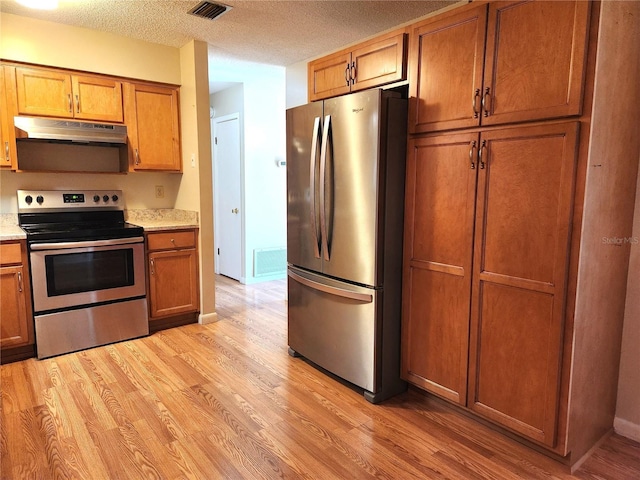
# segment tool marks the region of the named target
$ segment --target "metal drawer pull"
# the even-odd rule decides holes
[[[306,278],[288,270],[288,275],[293,279],[298,282],[313,289],[334,295],[359,301],[369,303],[373,302],[373,296],[370,294],[359,293],[344,289],[323,284]]]

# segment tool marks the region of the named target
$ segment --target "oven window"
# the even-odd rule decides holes
[[[133,249],[129,248],[121,249],[65,254],[46,255],[45,259],[47,283],[47,292],[49,297],[85,292],[109,289],[134,285]]]

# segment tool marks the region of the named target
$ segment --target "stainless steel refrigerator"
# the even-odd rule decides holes
[[[290,355],[304,357],[323,369],[363,389],[365,398],[374,404],[407,389],[400,377],[400,338],[403,208],[406,140],[407,102],[399,93],[375,89],[310,104],[287,110],[287,188],[288,338]]]

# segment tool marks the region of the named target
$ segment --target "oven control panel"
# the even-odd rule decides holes
[[[61,211],[85,209],[118,210],[124,210],[123,194],[121,190],[53,190],[41,191],[17,190],[18,202],[18,209],[19,213],[33,212],[38,211]]]

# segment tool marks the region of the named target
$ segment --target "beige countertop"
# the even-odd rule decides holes
[[[125,211],[125,218],[127,222],[143,227],[145,231],[175,230],[189,228],[199,228],[198,216],[198,212],[170,209],[156,209],[154,210],[129,210]],[[26,239],[26,234],[18,225],[18,221],[17,214],[0,214],[0,241],[4,241],[21,240]]]
[[[18,226],[18,221],[17,214],[6,214],[2,213],[4,214],[0,214],[0,241],[22,240],[26,239],[26,235],[24,231]]]
[[[198,216],[198,212],[172,209],[148,209],[146,210],[129,210],[125,211],[125,218],[127,222],[143,227],[145,231],[173,230],[189,228],[199,228]]]

